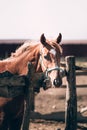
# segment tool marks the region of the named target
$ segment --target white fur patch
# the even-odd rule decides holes
[[[56,53],[55,49],[51,49],[50,51],[51,55],[52,53],[55,57]]]

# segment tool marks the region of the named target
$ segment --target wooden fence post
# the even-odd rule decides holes
[[[76,130],[77,128],[77,101],[76,86],[76,81],[75,66],[75,57],[73,56],[67,56],[65,60],[66,60],[66,66],[67,78],[66,76],[67,80],[67,84],[66,93],[66,97],[65,112],[65,124],[66,122],[65,130]]]
[[[33,90],[33,82],[32,78],[35,72],[35,70],[32,64],[30,62],[28,65],[28,72],[27,77],[29,80],[27,83],[27,87],[26,91],[27,91],[25,96],[26,96],[25,110],[23,122],[22,130],[29,130],[30,119],[31,105],[32,96]]]
[[[22,130],[29,130],[30,118],[30,113],[32,109],[32,96],[34,96],[34,89],[37,85],[38,86],[40,90],[41,85],[42,84],[38,82],[41,81],[42,77],[43,77],[42,73],[35,73],[35,69],[32,63],[29,63],[28,66],[28,70],[27,79],[26,86],[25,99],[26,103],[25,104],[25,110],[23,122],[22,126]]]

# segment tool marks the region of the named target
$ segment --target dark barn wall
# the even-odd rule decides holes
[[[10,56],[13,51],[14,53],[16,49],[23,44],[26,40],[0,40],[0,59],[6,58]]]
[[[66,56],[73,55],[77,57],[86,57],[87,55],[87,45],[79,45],[75,44],[77,45],[61,45],[63,49],[63,56],[65,57]]]
[[[76,40],[78,41],[71,40],[73,41],[67,40],[69,41],[62,41],[61,45],[63,49],[63,55],[64,57],[69,55],[73,55],[77,57],[86,57],[87,55],[87,40],[83,41],[85,40],[81,41],[83,40]],[[11,54],[13,52],[27,40],[0,40],[0,57],[1,59],[9,57]]]
[[[66,56],[73,55],[77,57],[87,57],[87,41],[86,40],[84,41],[75,41],[71,40],[73,41],[65,41],[61,43],[61,45],[63,49],[63,56],[65,57]]]
[[[21,45],[17,44],[0,44],[0,57],[3,58],[9,57],[11,54],[13,52]]]

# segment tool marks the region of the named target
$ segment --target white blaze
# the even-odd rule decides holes
[[[51,55],[52,53],[55,57],[56,53],[55,49],[51,49],[50,51]]]

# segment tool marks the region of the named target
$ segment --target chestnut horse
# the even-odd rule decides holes
[[[26,42],[13,53],[11,55],[9,58],[2,60],[0,60],[0,72],[9,71],[14,74],[22,75],[26,75],[28,70],[27,64],[29,63],[27,62],[32,62],[32,63],[35,68],[36,73],[39,72],[46,72],[46,76],[50,79],[52,87],[57,87],[61,86],[62,82],[59,69],[60,65],[60,59],[62,51],[62,49],[59,44],[61,41],[62,36],[60,33],[56,40],[46,40],[46,39],[43,33],[40,38],[40,42],[35,43],[31,42]],[[21,95],[14,98],[8,98],[0,97],[0,130],[20,130],[22,122],[24,110],[24,97],[25,96]]]

